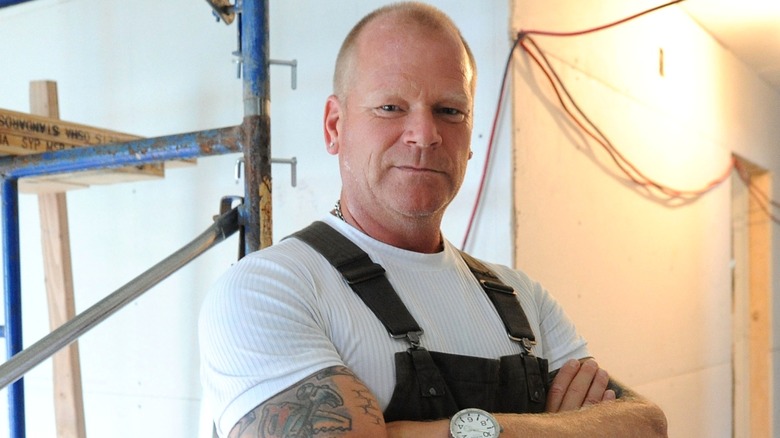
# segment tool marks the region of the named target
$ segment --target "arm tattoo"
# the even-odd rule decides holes
[[[368,388],[346,367],[332,367],[323,370],[284,391],[256,408],[243,417],[231,430],[229,437],[234,438],[248,437],[279,438],[313,437],[319,434],[329,434],[335,432],[344,432],[352,430],[352,414],[348,408],[344,406],[344,399],[331,379],[335,376],[350,377],[359,387],[351,391],[358,403],[355,407],[361,409],[363,414],[368,416],[373,424],[381,424],[383,420],[381,412],[375,404]]]
[[[286,401],[280,403],[265,405],[262,415],[262,437],[309,437],[321,432],[347,431],[351,429],[351,418],[339,414],[334,408],[343,406],[343,399],[339,394],[331,389],[329,385],[315,385],[311,383],[306,383],[297,389],[294,402]]]
[[[364,414],[371,418],[372,423],[379,425],[384,421],[383,415],[380,410],[375,404],[373,399],[366,394],[366,393],[370,392],[367,389],[363,390],[354,390],[355,395],[361,402],[360,408],[362,409]]]
[[[329,378],[335,376],[347,376],[356,379],[356,376],[347,368],[343,366],[334,366],[332,367],[326,368],[316,373],[315,376],[317,380],[321,380]]]
[[[362,389],[357,389],[353,390],[356,397],[361,403],[359,407],[362,409],[363,413],[369,416],[374,424],[381,424],[383,420],[383,416],[380,409],[374,402],[369,389],[365,387],[365,384],[347,368],[342,366],[326,368],[319,372],[316,377],[319,380],[337,375],[349,377]]]

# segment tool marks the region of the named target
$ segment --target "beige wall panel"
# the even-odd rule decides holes
[[[547,80],[525,55],[518,53],[514,62],[513,89],[517,265],[546,286],[561,301],[591,345],[592,352],[612,374],[638,388],[644,388],[665,409],[670,423],[670,436],[731,436],[731,419],[731,359],[730,186],[725,183],[692,203],[668,202],[630,184],[596,142],[586,138],[563,114]],[[535,37],[578,103],[620,151],[650,177],[675,188],[692,189],[704,186],[727,170],[732,152],[737,152],[773,171],[780,169],[780,133],[772,121],[780,120],[780,97],[712,39],[676,5],[598,34],[568,38]],[[608,23],[659,3],[606,0],[597,3],[570,0],[530,1],[514,1],[513,29],[571,31]],[[659,69],[661,49],[664,57],[663,76]]]
[[[723,385],[730,380],[731,369],[728,363],[659,380],[643,385],[638,385],[634,388],[647,397],[652,399],[663,406],[667,412],[675,412],[675,418],[682,418],[686,421],[674,420],[670,430],[669,437],[731,437],[731,419],[729,415],[722,415],[721,404],[703,401],[720,400],[728,393],[728,388]],[[688,391],[689,396],[680,396],[682,391]],[[692,398],[703,402],[692,403]]]

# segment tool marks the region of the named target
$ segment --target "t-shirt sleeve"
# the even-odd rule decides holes
[[[344,364],[328,337],[316,305],[317,296],[314,284],[302,269],[282,260],[270,260],[255,253],[246,257],[221,277],[207,295],[202,306],[199,321],[199,333],[201,361],[201,377],[205,397],[212,412],[219,434],[225,437],[236,422],[255,407],[304,378],[324,368]]]
[[[551,294],[536,283],[535,287],[540,289],[537,294],[540,317],[540,325],[541,335],[544,342],[542,355],[549,360],[549,370],[559,369],[566,361],[573,358],[578,359],[590,356],[585,339],[578,333],[574,324],[559,303]]]
[[[540,283],[533,280],[523,272],[500,265],[491,265],[496,273],[505,281],[512,285],[520,296],[519,299],[537,337],[536,354],[548,360],[549,370],[559,369],[569,359],[578,359],[589,356],[586,340],[578,333],[575,326],[560,304]]]

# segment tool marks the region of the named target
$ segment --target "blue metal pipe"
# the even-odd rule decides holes
[[[239,13],[241,52],[243,67],[244,128],[245,196],[241,217],[244,228],[244,253],[248,254],[260,248],[268,246],[272,243],[272,209],[271,196],[272,190],[269,103],[268,58],[268,0],[244,0]]]
[[[102,146],[77,148],[59,151],[0,158],[0,175],[4,178],[17,178],[73,172],[92,169],[99,169],[145,164],[164,161],[241,152],[241,126],[185,134],[168,136]]]
[[[27,2],[32,0],[0,0],[0,8],[10,6]]]
[[[2,226],[4,259],[3,257],[4,271],[5,323],[6,353],[8,360],[22,349],[21,294],[20,243],[19,236],[18,181],[14,179],[2,179]],[[21,378],[8,388],[9,417],[10,437],[15,438],[25,438],[24,384]]]
[[[244,0],[241,5],[240,16],[240,25],[241,57],[243,68],[243,93],[245,116],[268,115],[269,95],[268,68],[268,0]]]

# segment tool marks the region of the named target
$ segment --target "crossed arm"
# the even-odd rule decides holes
[[[378,402],[370,390],[347,367],[331,367],[309,376],[258,406],[242,418],[231,430],[228,438],[305,437],[317,436],[326,437],[436,437],[445,438],[449,436],[449,420],[422,422],[404,421],[385,423]],[[610,436],[666,437],[666,420],[662,411],[655,405],[612,380],[593,360],[577,361],[571,360],[562,367],[555,379],[549,392],[545,414],[496,414],[503,427],[502,437],[554,436],[559,437]]]

